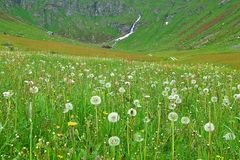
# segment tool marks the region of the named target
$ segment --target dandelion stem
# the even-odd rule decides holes
[[[145,125],[145,136],[144,149],[144,160],[146,160],[147,146],[147,141],[148,127],[146,122]]]
[[[32,114],[32,102],[30,102],[29,109],[29,115],[30,129],[30,134],[29,138],[30,144],[30,155],[29,159],[32,160],[33,159],[32,154],[32,149],[33,143],[32,139],[33,135],[32,137],[33,133],[33,129]]]
[[[161,122],[161,105],[157,106],[159,107],[158,112],[158,122],[157,135],[156,142],[157,140],[156,144],[156,147],[155,160],[157,160],[158,151],[159,139],[160,126]]]
[[[175,149],[174,146],[175,148],[174,143],[175,143],[174,140],[175,142],[174,135],[174,121],[171,121],[172,137],[172,160],[174,160],[174,153]]]
[[[128,156],[130,153],[130,149],[129,136],[129,120],[127,120],[127,144],[128,152]]]
[[[98,141],[98,111],[96,106],[95,108],[96,116],[95,114],[96,118],[95,116],[96,120],[96,141]]]
[[[209,133],[209,143],[208,141],[209,145],[209,149],[208,158],[210,160],[211,158],[212,147],[211,144],[212,146],[211,142],[212,144],[211,139],[211,134],[212,134],[210,130]],[[209,105],[209,122],[211,122],[211,108]]]

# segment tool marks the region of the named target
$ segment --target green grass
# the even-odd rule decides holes
[[[4,17],[5,18],[0,17],[0,33],[4,33],[8,35],[12,35],[14,36],[28,38],[30,39],[43,40],[60,41],[68,43],[76,44],[80,44],[79,42],[56,35],[54,36],[49,36],[47,33],[47,31],[30,24],[25,23],[21,21],[15,19],[11,17],[6,17],[8,16]]]
[[[2,96],[0,96],[0,154],[3,159],[94,159],[98,158],[107,159],[187,159],[232,159],[236,160],[240,158],[239,147],[239,109],[240,101],[239,96],[240,90],[239,81],[240,83],[239,71],[219,65],[215,66],[203,64],[189,65],[181,65],[111,59],[89,58],[54,55],[40,53],[36,54],[17,52],[1,51],[0,58],[0,92]],[[111,112],[117,112],[121,119],[115,123],[109,122],[108,117]],[[96,106],[90,103],[90,99],[97,94],[101,99],[101,103]],[[204,125],[209,122],[213,123],[215,127],[213,132],[205,132]],[[110,146],[108,139],[113,136],[119,137],[120,141],[119,146],[117,138],[115,142],[115,147]],[[73,109],[63,114],[66,102],[73,104]],[[173,122],[168,119],[170,112],[176,112],[178,117],[170,117],[177,121]],[[190,123],[184,125],[181,121],[182,117],[190,117]],[[237,136],[231,140],[224,138],[227,133]],[[136,110],[136,115],[132,116],[127,113],[132,108]],[[3,92],[14,93],[8,98],[4,97]],[[130,114],[135,115],[133,110]]]

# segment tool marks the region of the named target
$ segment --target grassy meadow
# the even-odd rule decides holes
[[[83,159],[106,160],[111,159],[122,160],[126,159],[147,160],[171,159],[188,160],[193,159],[204,160],[208,159],[217,160],[240,160],[240,114],[239,110],[240,104],[240,71],[222,65],[198,64],[187,65],[170,63],[150,62],[144,62],[125,59],[99,58],[82,57],[47,54],[40,52],[34,55],[30,52],[8,51],[1,51],[0,56],[0,141],[0,155],[2,160],[33,159],[41,160],[56,159]]]

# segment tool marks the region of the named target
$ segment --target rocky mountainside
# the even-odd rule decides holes
[[[110,41],[129,32],[132,25],[139,15],[143,16],[136,27],[136,32],[126,39],[118,43],[116,47],[120,49],[143,52],[149,51],[153,52],[161,50],[178,49],[188,49],[210,47],[217,48],[221,47],[230,48],[239,48],[240,26],[240,0],[176,0],[111,0],[71,0],[0,0],[0,9],[27,22],[32,24],[39,25],[50,31],[56,32],[61,35],[86,42],[101,43]]]
[[[125,3],[120,0],[106,0],[102,1],[88,0],[43,0],[45,1],[37,0],[2,0],[2,8],[12,14],[31,23],[37,24],[47,29],[52,31],[57,32],[67,37],[78,39],[82,41],[99,42],[105,41],[112,38],[112,37],[120,32],[123,34],[127,32],[130,27],[131,18],[126,21],[116,21],[111,18],[117,17],[119,20],[121,16],[133,14],[135,12],[133,8],[129,6]]]

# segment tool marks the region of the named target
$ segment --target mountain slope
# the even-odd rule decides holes
[[[163,15],[159,17],[155,15],[156,19],[152,23],[145,27],[142,25],[134,35],[118,45],[118,49],[119,48],[127,50],[132,50],[146,52],[157,52],[160,50],[183,49],[188,49],[203,48],[207,47],[213,49],[231,49],[238,48],[239,43],[240,31],[239,29],[240,25],[239,17],[240,19],[240,1],[227,1],[223,4],[218,1],[201,1],[201,3],[194,1],[190,2],[186,2],[186,4],[175,4],[167,13],[165,17]],[[154,17],[154,15],[146,17],[144,18]],[[166,21],[168,23],[166,26]]]
[[[134,32],[130,37],[119,42],[115,47],[120,50],[124,50],[136,52],[152,53],[169,50],[181,50],[201,48],[206,48],[212,50],[239,50],[240,46],[239,42],[240,38],[240,32],[238,28],[240,27],[240,2],[237,0],[214,0],[210,1],[206,0],[151,0],[151,3],[147,0],[115,0],[117,1],[107,0],[98,1],[92,0],[63,0],[59,1],[55,0],[2,0],[0,4],[5,11],[30,23],[44,27],[45,29],[53,31],[65,36],[73,38],[81,41],[98,43],[109,42],[121,35],[126,34],[140,13],[142,18]]]

